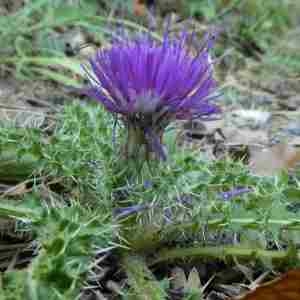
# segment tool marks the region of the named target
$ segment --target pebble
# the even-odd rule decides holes
[[[297,136],[300,136],[300,121],[298,120],[296,121],[292,121],[288,123],[287,129],[286,129],[289,134]]]
[[[266,126],[270,120],[272,115],[271,113],[267,111],[253,110],[246,110],[242,109],[240,110],[236,110],[232,112],[232,116],[235,118],[235,122],[242,126],[247,124],[251,127],[249,128],[255,129],[262,128]]]

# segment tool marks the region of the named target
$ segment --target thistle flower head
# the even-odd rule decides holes
[[[172,39],[169,34],[165,33],[162,42],[158,42],[148,34],[141,35],[131,38],[124,34],[121,39],[114,41],[109,49],[100,49],[90,61],[91,71],[87,71],[90,82],[89,87],[85,89],[85,93],[100,102],[111,113],[119,114],[126,125],[139,131],[140,142],[145,144],[148,149],[162,158],[166,158],[161,144],[162,132],[173,120],[180,119],[184,120],[198,118],[206,119],[219,111],[218,107],[212,103],[212,95],[217,84],[213,78],[213,68],[209,53],[213,40],[212,36],[207,36],[196,54],[192,55],[186,44],[188,38],[194,39],[196,37],[183,33],[179,39]]]

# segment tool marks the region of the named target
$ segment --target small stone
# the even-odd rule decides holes
[[[298,119],[297,121],[293,121],[289,122],[289,123],[286,130],[287,130],[288,133],[292,135],[299,136],[300,136],[300,122]]]
[[[252,129],[257,129],[265,127],[271,119],[272,115],[271,113],[267,111],[253,110],[246,110],[242,109],[240,110],[236,110],[232,112],[232,116],[234,117],[234,122],[239,125],[242,126],[248,126]]]

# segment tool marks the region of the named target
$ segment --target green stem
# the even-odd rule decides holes
[[[275,262],[282,261],[290,257],[291,253],[289,250],[273,251],[254,248],[246,248],[229,246],[225,246],[221,247],[220,246],[216,247],[193,247],[187,248],[167,249],[163,249],[158,252],[155,259],[151,262],[151,266],[161,262],[174,260],[179,259],[200,257],[205,258],[224,259],[228,257],[237,257],[243,259],[253,259],[257,258],[264,259],[270,259]],[[297,252],[296,257],[300,261],[300,252]]]
[[[254,218],[233,218],[228,221],[222,218],[210,220],[202,224],[198,224],[194,222],[175,225],[171,225],[167,231],[171,232],[181,230],[179,231],[184,231],[193,232],[198,231],[200,226],[206,226],[211,229],[229,228],[229,226],[236,225],[240,226],[243,228],[259,229],[263,226],[269,225],[270,226],[279,226],[285,229],[289,229],[300,230],[300,219],[278,219],[258,220]]]
[[[0,181],[3,182],[15,183],[18,182],[23,181],[29,177],[36,169],[38,165],[39,161],[39,157],[36,156],[29,152],[19,155],[14,147],[15,146],[8,145],[5,147],[3,146],[0,152]]]
[[[155,279],[152,273],[149,269],[143,257],[139,256],[135,256],[128,254],[123,257],[122,262],[124,271],[126,272],[133,295],[130,299],[141,300],[162,300],[168,298],[165,292],[159,284]]]
[[[11,217],[19,219],[27,219],[33,221],[35,221],[39,218],[40,214],[38,210],[34,211],[34,210],[23,207],[19,207],[15,205],[9,205],[4,203],[0,203],[0,217]]]
[[[126,238],[129,242],[132,248],[138,251],[144,251],[159,248],[162,243],[163,237],[167,237],[171,240],[173,236],[177,236],[179,233],[192,234],[199,233],[199,230],[204,227],[213,230],[227,229],[239,227],[241,230],[246,229],[259,230],[263,227],[270,226],[270,228],[275,226],[281,229],[294,230],[300,230],[300,219],[270,219],[266,221],[258,220],[254,218],[233,218],[228,221],[221,218],[217,218],[201,223],[194,222],[179,224],[168,224],[162,228],[158,227],[147,227],[147,230],[142,231],[141,235],[139,230],[134,234],[131,232],[126,233]]]
[[[266,223],[269,225],[273,225],[288,226],[290,229],[291,225],[294,229],[299,228],[300,228],[300,219],[291,219],[287,220],[285,219],[268,219],[267,222],[264,220],[257,220],[253,218],[234,218],[229,220],[231,221],[229,222],[224,222],[224,219],[217,219],[209,221],[208,220],[208,225],[212,226],[215,225],[223,225],[225,226],[229,224],[238,224],[242,226],[252,227],[266,225]]]
[[[126,159],[132,159],[135,161],[143,161],[145,157],[139,157],[140,153],[146,152],[145,151],[145,143],[142,131],[137,127],[133,126],[135,125],[128,124],[128,128],[127,126],[128,133],[126,145]]]

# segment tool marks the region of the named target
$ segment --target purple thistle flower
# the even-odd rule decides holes
[[[135,157],[141,146],[145,145],[146,153],[154,152],[160,159],[166,159],[165,149],[162,145],[163,131],[172,121],[177,119],[188,120],[198,118],[206,120],[215,114],[220,112],[219,108],[212,102],[216,84],[213,78],[213,67],[209,53],[215,36],[207,35],[195,56],[191,54],[186,44],[188,37],[193,44],[195,36],[183,32],[179,39],[171,39],[166,31],[161,44],[148,34],[141,35],[131,38],[122,33],[122,38],[114,41],[110,48],[100,49],[90,61],[91,72],[85,67],[91,85],[83,90],[85,94],[99,101],[109,112],[120,115],[128,130],[128,141],[126,151],[130,156]]]

